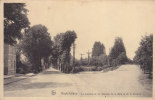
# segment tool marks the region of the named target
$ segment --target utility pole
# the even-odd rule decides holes
[[[110,61],[109,60],[110,60],[108,56],[108,66],[110,65]],[[110,56],[111,49],[110,47],[109,50],[109,54]]]
[[[90,56],[89,56],[91,53],[91,51],[90,53],[88,49],[87,55],[88,53],[88,66],[90,63]]]
[[[76,44],[74,42],[73,44],[73,67],[75,67],[75,48]]]
[[[85,54],[80,54],[81,56],[81,65],[82,63],[82,56]]]

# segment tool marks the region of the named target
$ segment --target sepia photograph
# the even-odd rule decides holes
[[[61,1],[53,0],[46,0],[26,1],[20,2],[1,2],[3,6],[3,63],[4,61],[3,70],[3,96],[6,97],[77,97],[90,97],[97,97],[101,98],[120,97],[127,98],[131,97],[142,98],[153,98],[153,35],[155,32],[155,1],[139,0],[134,1],[130,0],[118,0],[114,1],[100,0],[59,0]]]

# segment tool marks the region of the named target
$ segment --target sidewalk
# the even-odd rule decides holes
[[[26,79],[30,77],[35,76],[37,74],[30,73],[26,74],[22,74],[10,75],[9,76],[5,75],[4,76],[4,85],[5,85],[15,82]]]
[[[8,85],[8,84],[22,80],[26,79],[33,76],[46,73],[49,72],[53,71],[58,73],[59,72],[61,71],[55,69],[51,67],[47,69],[46,69],[41,72],[37,74],[30,73],[26,74],[22,74],[8,75],[4,75],[4,85]],[[53,73],[54,72],[52,72],[52,73]]]

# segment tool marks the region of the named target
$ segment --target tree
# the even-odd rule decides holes
[[[54,46],[53,46],[51,55],[52,55],[50,59],[50,60],[52,63],[55,69],[56,68],[57,68],[58,63],[58,59],[59,55],[58,49],[54,41]]]
[[[115,40],[114,46],[112,48],[109,55],[110,64],[113,66],[116,66],[120,64],[124,64],[127,58],[126,54],[126,50],[122,39],[123,38],[117,37]]]
[[[30,24],[28,18],[27,19],[27,14],[28,10],[25,8],[25,4],[23,3],[4,3],[4,42],[12,45],[16,43],[16,39],[20,39],[22,37],[21,30],[30,26],[28,25]]]
[[[152,73],[153,69],[153,34],[148,35],[150,36],[146,36],[141,39],[140,46],[136,52],[135,51],[136,54],[134,58],[134,62],[135,62],[141,65],[141,68],[145,71],[143,72],[148,71],[150,72],[148,73]]]
[[[107,65],[108,64],[108,60],[107,55],[100,55],[99,57],[99,61],[102,66]]]
[[[69,72],[70,58],[70,54],[71,46],[74,42],[77,37],[76,33],[73,31],[66,31],[65,33],[61,33],[57,35],[56,36],[54,39],[54,45],[56,46],[54,46],[58,53],[57,57],[59,57],[56,59],[58,63],[58,69],[59,69],[64,72]]]
[[[100,42],[95,42],[93,46],[92,52],[92,56],[91,60],[92,58],[91,65],[92,65],[98,66],[99,64],[101,66],[105,64],[106,55],[105,52],[105,48],[104,44],[103,44]]]
[[[128,60],[125,52],[123,52],[117,57],[116,61],[117,60],[118,65],[122,64],[126,64],[124,63],[127,62],[127,60]]]
[[[114,46],[112,48],[109,55],[111,57],[114,59],[116,59],[123,51],[126,55],[126,52],[122,38],[119,37],[118,36],[115,40]]]
[[[99,56],[102,54],[105,54],[105,49],[104,45],[100,42],[95,42],[93,46],[92,53],[92,57]]]
[[[41,59],[47,58],[51,54],[52,48],[52,44],[53,44],[51,40],[50,34],[46,31],[48,31],[46,27],[42,25],[35,25],[25,31],[22,42],[22,50],[24,54],[28,59],[31,63],[33,68],[32,67],[33,71],[33,72],[37,73],[41,71],[42,70],[41,63]]]

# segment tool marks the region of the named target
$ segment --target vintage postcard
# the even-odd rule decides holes
[[[59,99],[73,100],[88,99],[96,100],[101,99],[132,99],[136,100],[140,99],[145,100],[154,100],[154,87],[153,83],[154,78],[153,49],[153,36],[155,32],[155,1],[151,0],[82,0],[7,0],[1,0],[0,3],[1,50],[1,75],[0,100],[25,100],[29,99],[36,100],[48,99],[46,100]]]

